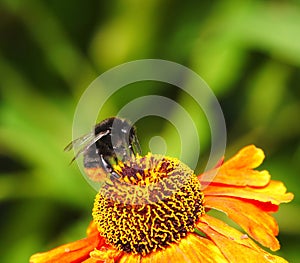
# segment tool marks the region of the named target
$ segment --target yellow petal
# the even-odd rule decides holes
[[[274,218],[253,204],[245,201],[234,198],[226,197],[211,197],[207,196],[205,200],[205,204],[207,207],[214,208],[221,211],[225,212],[229,217],[243,228],[250,236],[263,245],[270,248],[274,251],[279,249],[280,247],[278,240],[274,237],[278,235],[278,226]]]

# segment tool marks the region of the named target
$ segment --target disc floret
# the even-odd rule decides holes
[[[197,178],[191,169],[177,159],[153,154],[149,154],[145,156],[136,156],[127,161],[114,166],[114,171],[121,177],[117,180],[108,180],[100,190],[96,197],[93,210],[93,216],[99,231],[102,236],[106,237],[109,243],[113,245],[120,250],[125,252],[145,255],[151,252],[159,249],[163,249],[174,242],[178,242],[190,232],[194,231],[195,223],[204,212],[203,201],[203,195],[200,189],[200,184]]]

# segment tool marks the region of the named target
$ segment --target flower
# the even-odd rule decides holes
[[[117,263],[200,262],[287,262],[284,258],[268,253],[255,243],[256,241],[263,246],[275,251],[281,248],[276,237],[278,233],[278,226],[271,214],[277,211],[280,203],[290,202],[293,198],[293,193],[287,193],[283,182],[271,180],[268,172],[254,170],[263,162],[264,154],[262,150],[250,145],[242,149],[232,158],[225,162],[220,163],[215,169],[197,176],[185,165],[176,159],[152,154],[144,156],[137,156],[128,161],[119,164],[114,167],[120,179],[108,181],[99,192],[96,197],[93,210],[93,221],[88,228],[87,237],[81,240],[61,246],[50,251],[33,255],[30,260],[31,263],[47,263],[54,262]],[[228,217],[242,228],[243,232],[208,214],[210,210],[218,210],[225,213]]]

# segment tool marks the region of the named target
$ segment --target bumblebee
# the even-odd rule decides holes
[[[78,158],[83,153],[83,163],[85,171],[90,179],[97,182],[104,180],[106,177],[119,178],[118,174],[113,170],[113,165],[118,163],[119,161],[123,162],[129,159],[132,155],[141,154],[141,148],[136,133],[136,128],[130,122],[125,119],[116,117],[112,117],[102,121],[95,126],[92,132],[81,137],[71,142],[65,149],[67,151],[71,150],[72,148],[79,149],[71,162]]]

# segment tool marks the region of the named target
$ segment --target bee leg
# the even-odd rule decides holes
[[[120,178],[120,177],[117,173],[113,171],[113,172],[110,173],[111,177],[111,180],[119,180]]]

